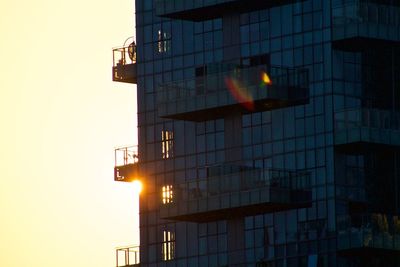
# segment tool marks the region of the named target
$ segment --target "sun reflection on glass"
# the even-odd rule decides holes
[[[269,76],[266,72],[262,72],[261,77],[262,80],[264,84],[269,85],[273,84],[272,83],[272,82]]]

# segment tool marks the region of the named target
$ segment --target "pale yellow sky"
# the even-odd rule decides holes
[[[136,143],[136,88],[132,85],[111,82],[112,47],[122,45],[125,39],[134,34],[134,2],[130,0],[109,1],[47,0],[28,0],[10,1],[0,0],[0,152],[0,267],[27,266],[31,267],[64,266],[107,267],[115,265],[114,247],[137,243],[137,199],[131,186],[113,182],[113,147]]]

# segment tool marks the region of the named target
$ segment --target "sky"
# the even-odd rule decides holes
[[[136,119],[136,85],[111,82],[112,48],[123,44],[127,37],[134,35],[134,1],[130,0],[84,0],[20,0],[10,1],[0,0],[0,137],[0,267],[27,266],[31,267],[64,266],[106,267],[115,266],[115,247],[135,244],[139,242],[137,229],[138,225],[137,206],[138,198],[131,184],[113,182],[114,147],[135,144],[137,140]]]

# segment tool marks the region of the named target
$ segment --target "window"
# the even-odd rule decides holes
[[[171,158],[173,155],[173,132],[171,131],[167,131],[163,130],[162,133],[162,158],[164,159]]]
[[[310,254],[312,255],[308,255],[308,267],[317,267],[318,259],[318,255],[316,254]]]
[[[171,35],[166,32],[162,31],[163,30],[158,30],[157,50],[160,53],[165,53],[169,51],[171,46]]]
[[[163,233],[162,253],[162,260],[165,261],[173,260],[175,255],[175,235],[173,232],[164,230]]]
[[[165,204],[172,203],[173,201],[173,186],[171,185],[167,185],[162,187],[162,203]]]

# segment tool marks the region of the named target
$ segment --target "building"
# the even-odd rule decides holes
[[[400,266],[400,154],[400,6],[398,0],[154,0],[136,0],[136,44],[116,51],[117,57],[113,69],[113,80],[137,84],[139,141],[138,151],[122,148],[122,163],[116,163],[115,181],[141,180],[144,186],[140,201],[140,261],[135,261],[132,266],[249,267],[317,267]]]

